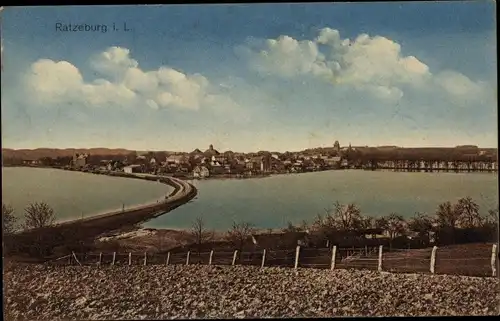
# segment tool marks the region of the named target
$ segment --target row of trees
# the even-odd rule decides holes
[[[459,199],[454,205],[449,201],[439,205],[434,215],[417,212],[411,219],[407,220],[401,215],[397,213],[390,213],[389,215],[376,218],[362,215],[360,209],[354,204],[343,205],[338,202],[334,204],[333,210],[326,210],[326,216],[318,215],[310,227],[305,221],[299,226],[288,223],[287,231],[303,231],[309,229],[327,236],[333,233],[346,232],[355,232],[364,229],[378,229],[383,230],[391,242],[397,237],[414,235],[428,243],[433,233],[438,243],[450,243],[463,242],[464,236],[468,234],[469,241],[497,240],[498,209],[490,209],[486,215],[481,215],[478,204],[469,197]]]
[[[440,204],[434,214],[417,213],[407,221],[401,214],[393,213],[377,218],[363,215],[358,207],[354,204],[343,205],[338,202],[335,203],[332,210],[326,210],[326,215],[318,215],[310,225],[306,220],[296,226],[290,222],[283,232],[302,232],[307,231],[317,239],[335,241],[339,236],[348,235],[358,235],[361,230],[383,231],[391,247],[396,239],[402,237],[406,239],[411,238],[419,241],[422,246],[428,246],[433,236],[436,244],[450,244],[470,242],[497,241],[498,237],[498,209],[489,210],[485,216],[480,214],[479,205],[469,197],[459,199],[456,203],[447,202]],[[249,238],[255,230],[252,224],[247,222],[234,223],[225,236],[225,240],[230,243],[237,249],[241,250]],[[203,244],[213,240],[215,232],[206,228],[203,218],[199,217],[193,223],[190,233],[192,241],[200,251]]]
[[[497,241],[498,237],[498,209],[490,210],[484,216],[480,214],[479,205],[470,198],[470,197],[460,199],[455,203],[447,202],[440,204],[433,215],[417,213],[411,219],[407,220],[401,215],[394,213],[376,218],[362,215],[360,209],[353,203],[345,205],[336,202],[331,210],[326,210],[326,215],[318,215],[313,222],[309,223],[305,221],[298,225],[290,223],[282,231],[289,232],[308,231],[320,239],[334,241],[337,236],[351,233],[355,235],[362,230],[377,229],[384,231],[391,245],[394,240],[401,236],[413,236],[423,241],[425,245],[429,245],[432,234],[438,244],[448,244],[468,242]],[[20,225],[12,207],[2,203],[2,229],[6,238],[20,230],[42,230],[55,224],[54,210],[47,204],[42,202],[28,205],[24,210],[24,216]],[[254,226],[248,222],[233,222],[231,229],[226,233],[224,239],[237,249],[241,251],[251,235],[255,232]],[[206,224],[201,216],[194,221],[189,233],[192,242],[200,252],[203,245],[215,239],[215,232],[206,228]],[[38,243],[43,243],[41,238]]]

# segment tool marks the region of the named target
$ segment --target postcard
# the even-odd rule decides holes
[[[499,314],[497,77],[495,3],[491,1],[199,4],[112,6],[3,7],[1,13],[2,218],[5,320],[101,319],[244,318],[489,315]]]

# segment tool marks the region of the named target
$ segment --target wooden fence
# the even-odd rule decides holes
[[[45,263],[52,265],[81,265],[108,266],[157,265],[247,265],[265,267],[275,267],[332,269],[364,269],[378,271],[409,273],[453,274],[475,276],[497,276],[499,262],[497,261],[498,251],[497,244],[493,244],[490,251],[479,251],[472,256],[462,255],[455,250],[447,248],[440,250],[435,246],[431,249],[395,250],[384,251],[383,246],[368,248],[338,248],[334,245],[331,249],[325,248],[303,248],[299,246],[294,250],[232,251],[191,252],[158,254],[144,253],[93,253],[77,254],[73,252],[66,256],[50,260]]]

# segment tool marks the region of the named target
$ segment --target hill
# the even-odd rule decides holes
[[[129,154],[135,152],[135,151],[124,149],[93,148],[87,149],[72,149],[74,148],[62,149],[41,148],[33,149],[12,149],[2,148],[2,157],[5,158],[28,159],[39,159],[45,157],[50,157],[54,158],[72,156],[76,153],[86,153],[92,155],[124,155]]]

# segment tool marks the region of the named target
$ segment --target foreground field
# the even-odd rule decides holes
[[[369,271],[266,268],[235,266],[165,266],[83,267],[76,266],[64,267],[25,265],[4,272],[4,310],[6,320],[115,319],[209,318],[248,317],[300,317],[357,316],[487,315],[497,315],[499,311],[499,279],[440,275],[398,274],[381,273]]]

